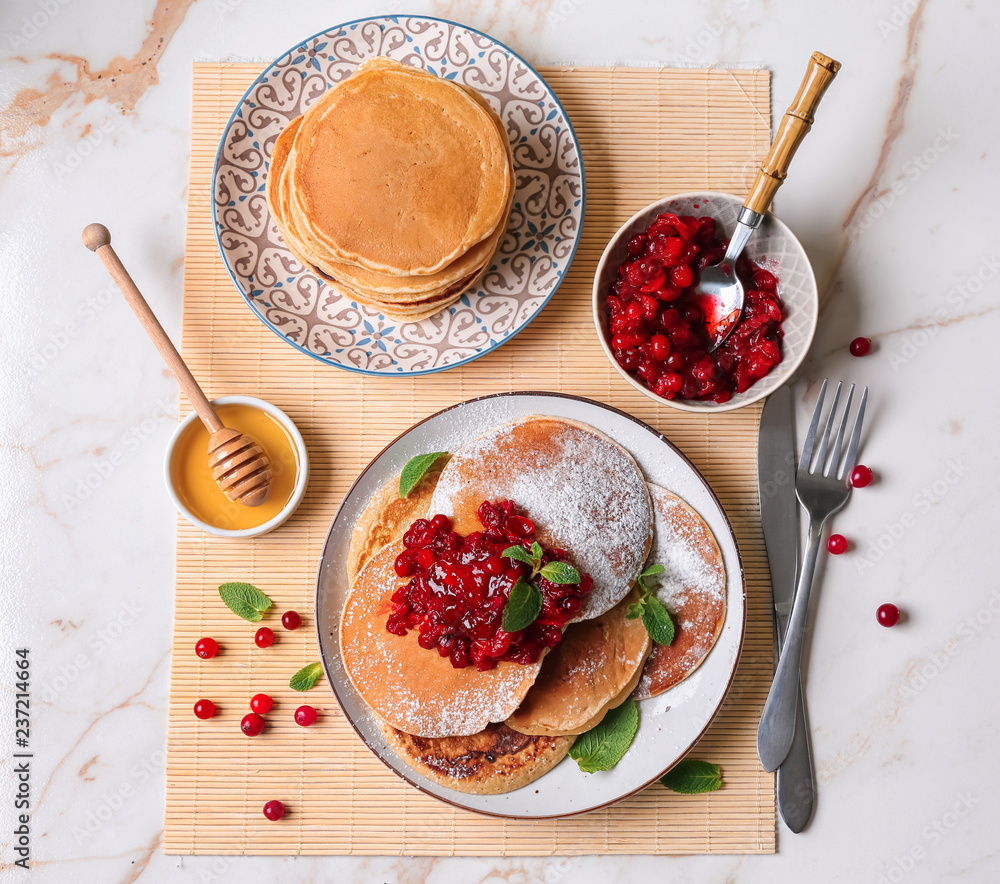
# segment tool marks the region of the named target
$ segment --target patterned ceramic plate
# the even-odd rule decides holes
[[[584,172],[578,141],[560,102],[529,63],[485,34],[444,20],[410,15],[357,20],[313,36],[280,57],[252,84],[231,117],[220,143],[213,178],[213,201],[216,235],[224,263],[245,301],[267,326],[303,352],[330,364],[366,374],[420,375],[458,366],[488,353],[522,330],[544,308],[565,275],[580,238],[585,200]],[[272,145],[283,128],[368,58],[383,55],[477,89],[491,104],[504,123],[513,151],[517,184],[508,230],[494,261],[475,288],[469,290],[455,305],[422,322],[399,323],[333,292],[294,258],[279,235],[267,208],[264,190]]]

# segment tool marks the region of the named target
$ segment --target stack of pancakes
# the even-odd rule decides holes
[[[352,683],[375,714],[390,747],[421,775],[450,789],[485,794],[513,791],[541,776],[566,756],[575,739],[631,696],[641,699],[662,693],[694,671],[717,640],[725,615],[726,571],[712,532],[691,507],[667,490],[648,484],[629,453],[592,427],[560,418],[530,417],[494,429],[453,453],[442,471],[429,473],[407,499],[398,498],[398,478],[376,493],[355,525],[346,568],[351,587],[340,622],[341,657]],[[391,595],[402,581],[392,567],[402,548],[402,536],[415,519],[446,514],[461,535],[481,529],[475,512],[483,500],[512,499],[535,524],[541,544],[565,549],[576,566],[594,577],[594,587],[578,617],[565,629],[562,641],[533,665],[502,662],[489,671],[453,668],[447,658],[419,647],[415,631],[400,637],[386,631]],[[647,561],[666,565],[657,593],[673,617],[677,634],[671,646],[653,646],[640,619],[626,619],[627,608],[640,597],[634,581]]]
[[[488,268],[504,234],[514,194],[513,156],[501,122],[484,98],[471,89],[381,56],[362,63],[353,74],[334,86],[304,114],[290,121],[274,144],[266,181],[267,206],[286,244],[300,262],[349,299],[374,308],[389,317],[403,321],[420,321],[454,303]]]

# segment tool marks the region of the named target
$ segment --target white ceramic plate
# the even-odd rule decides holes
[[[214,173],[212,202],[217,241],[225,267],[246,303],[269,328],[297,349],[326,363],[364,374],[403,376],[426,374],[465,364],[497,348],[526,327],[552,297],[564,277],[580,239],[586,197],[583,167],[578,140],[559,100],[538,73],[520,56],[485,34],[459,24],[424,16],[388,16],[351,21],[308,38],[274,61],[250,87],[234,111],[221,137]],[[501,117],[512,147],[517,184],[506,234],[485,275],[454,305],[421,322],[394,321],[335,292],[293,258],[266,207],[265,184],[273,144],[288,122],[311,107],[330,87],[350,75],[361,61],[383,55],[477,90]]]
[[[641,421],[594,401],[552,393],[510,393],[470,400],[434,415],[408,430],[372,461],[350,489],[335,516],[323,552],[317,578],[316,623],[324,671],[345,714],[368,747],[395,772],[420,789],[450,803],[479,813],[514,818],[546,818],[584,813],[623,799],[656,781],[696,744],[720,707],[731,684],[742,646],[745,624],[745,585],[742,564],[731,526],[717,498],[698,471],[671,443]],[[373,494],[400,472],[409,458],[431,451],[452,450],[495,426],[533,413],[568,418],[594,426],[631,452],[649,481],[677,493],[697,510],[715,533],[727,567],[727,612],[723,630],[713,650],[691,677],[658,697],[640,703],[640,728],[634,743],[622,761],[611,771],[585,775],[569,757],[532,784],[508,794],[476,796],[449,790],[420,776],[389,749],[368,707],[354,689],[342,665],[339,643],[339,619],[348,590],[345,565],[353,525]]]

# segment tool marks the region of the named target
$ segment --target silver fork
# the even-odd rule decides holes
[[[852,383],[832,450],[828,450],[843,383],[839,381],[814,464],[813,459],[814,444],[828,383],[824,379],[805,440],[795,477],[795,490],[800,503],[810,517],[806,548],[798,578],[796,592],[773,682],[766,701],[757,733],[758,754],[765,771],[775,771],[789,753],[794,736],[799,675],[811,589],[824,526],[830,517],[844,507],[851,494],[850,474],[855,465],[869,389],[864,387],[845,457],[842,448],[855,388]]]

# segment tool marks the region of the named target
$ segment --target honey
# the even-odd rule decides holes
[[[293,493],[299,466],[294,442],[282,425],[269,414],[255,407],[243,404],[219,404],[215,409],[225,426],[235,429],[257,442],[269,457],[272,471],[271,488],[267,501],[254,508],[231,502],[220,489],[209,469],[207,455],[209,432],[200,421],[192,421],[177,440],[170,462],[171,482],[178,497],[191,514],[206,523],[220,529],[239,530],[257,527],[271,520],[281,512]]]

